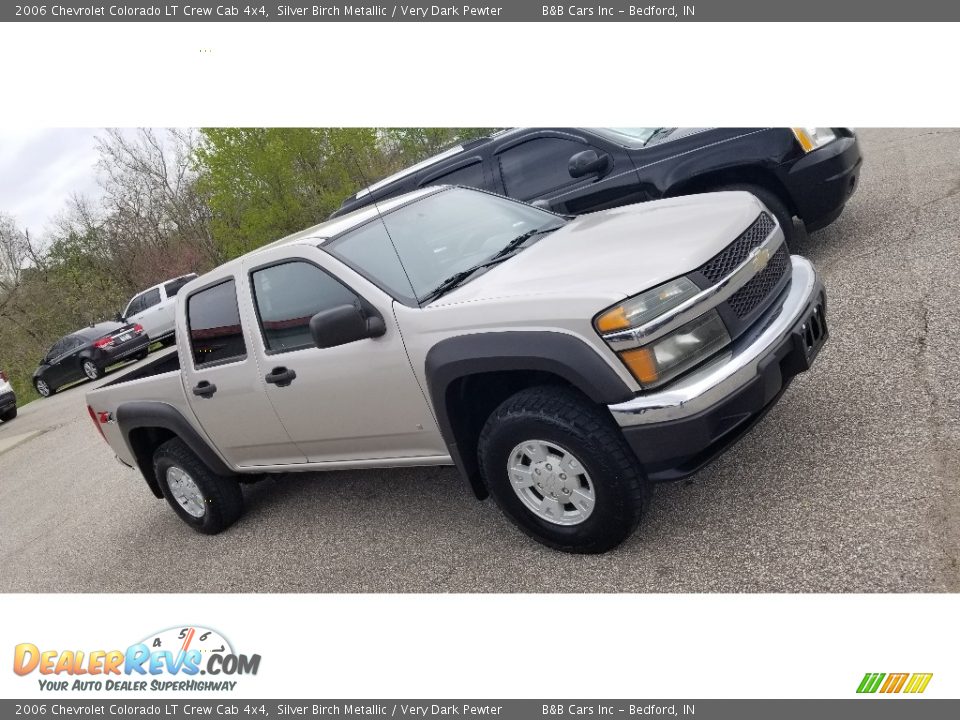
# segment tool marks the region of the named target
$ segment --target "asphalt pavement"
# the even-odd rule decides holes
[[[798,377],[779,403],[739,444],[689,481],[657,486],[650,511],[638,532],[619,549],[601,556],[571,556],[545,549],[512,527],[491,501],[476,502],[452,468],[289,474],[244,487],[247,513],[233,528],[213,538],[193,533],[161,500],[154,499],[139,474],[118,464],[86,414],[84,384],[21,408],[19,418],[0,426],[0,502],[0,591],[76,592],[934,592],[960,589],[960,129],[860,130],[865,159],[860,188],[836,223],[802,241],[798,251],[813,260],[826,283],[831,338],[811,371]]]

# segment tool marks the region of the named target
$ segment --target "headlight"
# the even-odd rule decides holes
[[[809,152],[823,146],[837,138],[834,132],[831,128],[791,128],[797,140],[805,152]]]
[[[629,299],[605,312],[596,319],[595,326],[600,333],[608,333],[642,325],[665,312],[679,305],[700,292],[699,288],[686,278],[679,278]]]
[[[645,387],[660,385],[699,363],[730,342],[730,337],[725,326],[716,310],[712,310],[651,344],[619,353],[621,359],[639,383]]]

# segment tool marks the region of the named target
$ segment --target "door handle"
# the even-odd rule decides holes
[[[217,390],[217,386],[214,384],[204,380],[197,384],[192,390],[194,395],[206,398],[210,398]]]
[[[285,387],[290,385],[297,376],[295,371],[287,369],[286,367],[281,366],[273,369],[270,373],[265,376],[265,381],[268,383],[277,385],[277,387]]]

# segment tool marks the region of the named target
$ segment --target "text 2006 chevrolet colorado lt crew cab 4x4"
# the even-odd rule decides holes
[[[154,495],[165,498],[184,521],[203,533],[216,533],[233,523],[243,511],[239,480],[263,473],[352,468],[456,464],[479,499],[491,494],[519,528],[550,547],[573,552],[603,552],[624,540],[639,523],[653,481],[689,476],[733,443],[778,399],[794,375],[808,368],[827,337],[824,290],[810,262],[788,253],[775,217],[753,196],[744,192],[711,193],[629,206],[570,219],[482,191],[445,186],[421,190],[310,228],[226,264],[185,286],[177,296],[177,353],[87,394],[91,418],[122,461],[140,469]]]

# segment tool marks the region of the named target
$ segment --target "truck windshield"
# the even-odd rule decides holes
[[[451,188],[427,196],[379,217],[329,240],[322,247],[401,301],[418,304],[434,298],[439,288],[455,277],[464,282],[487,267],[489,261],[504,259],[553,229],[561,227],[566,221],[561,217],[531,206],[493,195],[463,188]]]

